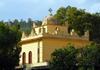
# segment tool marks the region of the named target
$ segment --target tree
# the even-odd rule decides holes
[[[65,47],[62,49],[63,48],[57,49],[51,54],[51,58],[49,62],[51,70],[99,70],[100,68],[100,44],[94,43],[89,44],[91,45],[86,45],[80,48],[74,48],[74,46],[69,46]]]
[[[28,25],[30,29],[33,25],[33,22],[31,18],[28,18]]]
[[[81,48],[79,48],[79,52],[81,56],[78,58],[78,66],[80,66],[79,69],[81,69],[81,70],[87,70],[88,69],[88,70],[97,70],[96,67],[99,67],[100,66],[100,44],[96,44],[96,43],[94,44],[87,45]],[[99,70],[99,69],[98,69]]]
[[[14,25],[12,29],[10,28],[8,28],[10,27],[2,22],[0,22],[0,70],[12,70],[16,67],[15,66],[19,65],[19,60],[20,56],[19,55],[21,51],[21,49],[20,45],[16,44],[21,40],[21,32],[19,31],[20,27],[20,25],[19,24],[15,25]]]
[[[73,7],[69,6],[65,8],[63,7],[62,7],[58,9],[56,15],[55,13],[54,17],[57,18],[60,24],[61,25],[65,23],[65,21],[68,21],[69,25],[69,33],[72,29],[76,29],[75,30],[81,37],[83,35],[85,31],[89,30],[90,36],[90,40],[92,41],[96,41],[94,42],[100,43],[100,22],[99,24],[100,20],[100,13],[97,12],[93,14],[91,14],[87,12],[85,12],[85,9],[79,9],[79,10],[75,7]]]
[[[25,31],[28,36],[31,32],[32,28],[20,28],[20,31]]]
[[[62,7],[58,9],[56,14],[53,16],[58,19],[60,25],[64,24],[66,20],[66,16],[67,10],[63,7]]]
[[[18,24],[18,20],[16,18],[13,22],[14,24]]]
[[[19,23],[21,28],[23,28],[24,27],[24,23],[22,22],[24,22],[22,18]]]
[[[66,46],[66,47],[58,49],[54,49],[56,50],[51,54],[51,60],[49,61],[50,67],[51,70],[78,70],[76,67],[77,59],[78,51],[79,50],[73,47],[75,46],[73,46],[69,44],[69,45]]]
[[[12,28],[14,24],[10,19],[8,22],[10,27]]]
[[[42,21],[37,20],[33,21],[35,22],[37,26],[41,26],[42,22]]]

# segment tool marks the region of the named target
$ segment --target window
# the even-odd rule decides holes
[[[39,33],[41,33],[41,28],[39,28]]]
[[[24,51],[23,56],[23,64],[26,64],[26,53]]]
[[[33,63],[32,62],[32,52],[30,50],[29,55],[29,64]]]
[[[38,49],[38,63],[39,61],[39,47]]]
[[[57,32],[58,28],[58,27],[56,27],[55,29]]]

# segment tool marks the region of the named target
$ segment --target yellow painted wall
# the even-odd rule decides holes
[[[39,61],[40,63],[43,62],[43,41],[39,41]]]
[[[35,28],[36,34],[39,34],[39,29],[42,27],[37,27],[39,28]]]
[[[36,34],[39,34],[39,29],[43,28],[42,27],[42,26],[38,26],[39,27],[34,27],[34,28],[36,32]],[[46,34],[47,32],[47,26],[43,26],[44,27],[45,29]]]
[[[38,42],[36,41],[32,41],[34,42],[29,42],[25,44],[22,44],[22,50],[20,54],[21,56],[19,65],[20,64],[21,66],[22,62],[22,55],[24,51],[26,54],[26,64],[30,63],[29,62],[29,60],[28,56],[29,58],[28,54],[29,56],[29,51],[33,52],[32,53],[32,63],[37,63],[38,59],[37,50],[38,52]]]
[[[45,28],[45,32],[47,33],[47,31],[50,35],[51,34],[55,33],[55,29],[58,27],[59,28],[61,32],[66,33],[68,33],[68,27],[66,26],[52,25],[46,25],[42,26],[34,27],[34,28],[36,32],[36,34],[39,34],[39,29],[43,27]]]
[[[60,28],[60,32],[61,31],[67,32],[68,31],[67,26],[63,26],[55,25],[48,25],[47,30],[48,28],[48,32],[51,31],[55,31],[56,27]]]
[[[88,45],[92,42],[88,41],[74,40],[69,40],[71,39],[67,40],[69,39],[64,39],[50,38],[44,38],[43,41],[43,62],[45,62],[45,61],[50,59],[51,57],[51,53],[56,49],[58,49],[64,46],[66,46],[70,41],[71,43],[72,44],[76,44],[73,46],[77,47],[81,47],[86,45],[87,44]]]
[[[48,25],[47,28],[47,32],[49,32],[49,34],[55,33],[55,29],[58,27],[59,28],[61,32],[68,32],[68,30],[67,26],[63,26],[55,25]]]

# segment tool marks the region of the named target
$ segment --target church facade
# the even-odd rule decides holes
[[[23,64],[34,66],[34,64],[37,64],[38,67],[38,64],[43,65],[49,65],[46,62],[46,60],[50,60],[51,56],[51,53],[56,49],[58,49],[62,47],[67,45],[67,43],[72,42],[70,43],[75,44],[75,47],[81,47],[86,45],[86,44],[88,45],[92,42],[90,41],[89,40],[89,31],[86,31],[82,37],[79,36],[74,30],[73,28],[69,35],[68,30],[68,22],[66,21],[64,25],[61,26],[56,18],[52,16],[51,12],[49,15],[49,16],[46,17],[43,21],[41,26],[37,26],[36,23],[33,22],[33,27],[31,32],[29,36],[27,36],[26,32],[23,32],[22,34],[22,38],[20,42],[18,42],[22,44],[21,48],[22,46],[22,50],[20,54],[21,56],[19,64],[21,65],[25,65]]]

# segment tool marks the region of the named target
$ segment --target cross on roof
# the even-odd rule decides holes
[[[52,11],[51,7],[48,11],[51,13]]]

